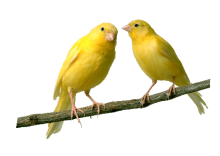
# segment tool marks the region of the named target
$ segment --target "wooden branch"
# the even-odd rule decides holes
[[[71,115],[70,110],[67,110],[67,111],[38,114],[33,114],[28,116],[20,117],[18,118],[16,128],[32,126],[42,124],[61,121],[67,120],[71,120]],[[141,99],[135,99],[131,100],[110,102],[105,104],[105,110],[103,106],[100,106],[100,114],[114,113],[115,112],[129,109],[133,109],[140,108],[140,103]],[[178,97],[182,95],[194,92],[208,88],[210,88],[210,79],[203,81],[185,86],[179,87],[176,88],[176,94],[174,95],[172,94],[169,99],[170,100],[174,98]],[[167,91],[163,91],[165,92],[158,93],[150,96],[150,101],[148,104],[146,100],[146,102],[143,107],[148,107],[148,106],[158,102],[167,100]],[[81,112],[77,112],[79,117],[80,118],[97,115],[97,107],[94,108],[92,112],[91,107],[92,106],[86,106],[88,107],[79,108],[82,109],[85,113],[85,117]],[[75,119],[76,118],[74,114],[73,119]]]

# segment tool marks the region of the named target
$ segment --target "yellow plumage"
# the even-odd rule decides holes
[[[156,84],[157,80],[164,80],[168,81],[173,82],[178,86],[182,86],[190,84],[190,81],[186,73],[182,64],[178,58],[174,50],[169,43],[157,34],[148,23],[142,20],[134,20],[124,27],[122,28],[129,32],[129,35],[132,40],[132,45],[133,53],[139,65],[144,72],[148,77],[152,79],[153,84],[143,98],[144,102],[146,97],[149,97],[149,92],[154,85]],[[207,107],[205,103],[200,96],[198,92],[188,94],[189,96],[194,102],[197,106],[200,114],[204,113],[204,109],[202,104]],[[170,93],[172,91],[173,85],[170,89]]]
[[[71,95],[73,99],[72,106],[72,111],[77,108],[74,107],[75,101],[75,97],[78,92],[85,91],[86,95],[93,101],[93,103],[99,106],[99,104],[93,100],[89,94],[90,89],[98,85],[105,79],[114,60],[115,56],[115,50],[117,34],[117,30],[115,26],[109,23],[104,23],[99,25],[90,31],[90,33],[78,40],[72,47],[68,53],[66,58],[61,69],[55,86],[54,93],[54,97],[53,95],[54,101],[59,95],[59,100],[57,105],[54,111],[56,112],[60,111],[69,110],[71,109]],[[55,123],[51,123],[48,125],[49,127],[47,134],[47,139],[54,133],[59,132],[62,126],[63,122],[57,122]],[[74,112],[76,116],[78,115]]]

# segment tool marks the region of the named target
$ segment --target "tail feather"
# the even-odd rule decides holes
[[[193,101],[196,105],[200,114],[203,115],[201,114],[205,114],[205,113],[203,105],[208,109],[208,108],[206,104],[202,98],[201,99],[201,94],[199,92],[195,92],[193,93],[189,93],[188,95]]]
[[[49,126],[47,133],[46,132],[47,138],[46,136],[47,140],[54,132],[54,134],[59,132],[61,130],[63,123],[63,121],[59,122],[58,122],[47,124],[49,125],[48,128]]]
[[[71,103],[70,98],[68,92],[65,92],[61,90],[60,97],[59,95],[59,100],[55,109],[54,112],[64,111],[66,110],[70,110],[71,108]],[[47,138],[48,139],[54,132],[54,134],[59,132],[61,130],[63,123],[63,121],[59,122],[56,122],[48,124],[48,128],[49,126],[47,133],[46,132]],[[73,96],[73,99],[75,103],[75,96]]]

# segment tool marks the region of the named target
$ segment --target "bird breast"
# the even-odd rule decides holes
[[[66,86],[71,87],[73,91],[78,92],[88,90],[96,86],[102,82],[107,75],[115,56],[115,52],[114,51],[110,52],[102,51],[97,51],[87,50],[81,53],[80,53],[75,62],[71,65],[66,73],[63,78],[62,83]]]

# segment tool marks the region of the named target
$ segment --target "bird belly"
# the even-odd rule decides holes
[[[104,80],[107,75],[112,63],[113,63],[115,53],[114,52],[106,54],[95,53],[89,52],[91,53],[86,52],[82,54],[81,54],[77,60],[71,65],[66,73],[63,78],[62,83],[66,86],[71,87],[74,92],[79,92],[87,90],[89,90],[94,87],[98,85]]]
[[[170,60],[156,51],[151,51],[153,50],[149,49],[146,51],[141,51],[141,49],[138,51],[134,51],[134,55],[139,65],[146,75],[153,80],[166,80],[171,82],[173,81],[173,77],[177,76],[180,72],[177,63],[174,62]]]

